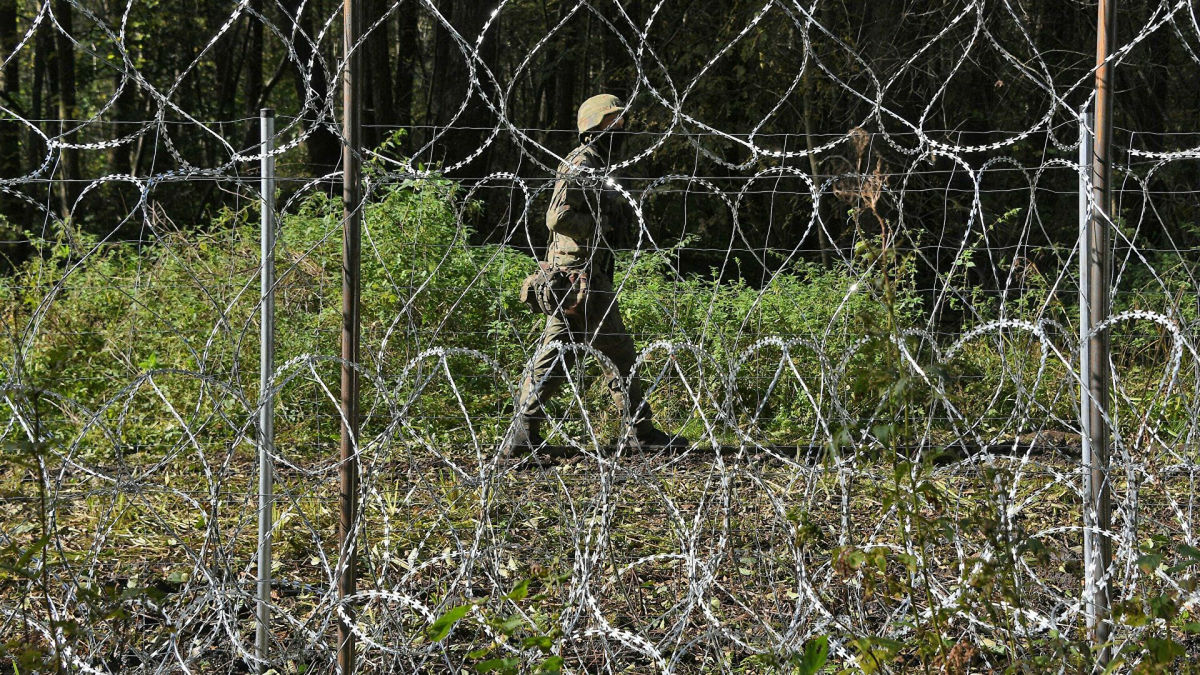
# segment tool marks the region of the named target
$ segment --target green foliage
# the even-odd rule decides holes
[[[61,232],[39,243],[40,254],[20,267],[16,282],[0,289],[9,325],[35,324],[37,332],[25,357],[29,381],[94,411],[107,403],[125,386],[152,371],[177,411],[235,410],[239,398],[247,411],[258,398],[258,218],[250,211],[225,211],[217,215],[206,234],[173,233],[140,250],[130,246],[101,244],[83,234]],[[377,367],[385,377],[394,377],[421,350],[433,345],[478,349],[505,364],[523,361],[523,346],[535,322],[514,297],[519,280],[534,266],[529,258],[505,247],[469,247],[470,232],[457,226],[454,183],[442,180],[411,181],[385,190],[366,210],[362,275],[362,353],[384,355]],[[276,365],[302,355],[338,355],[340,334],[340,202],[317,194],[281,219],[277,254]],[[113,406],[102,414],[102,421],[121,430],[120,445],[126,449],[171,444],[178,438],[179,425],[154,396],[138,396],[127,407]],[[311,443],[317,439],[317,418],[305,404],[284,396],[279,407],[281,442]],[[67,440],[79,431],[78,420],[49,420]],[[234,433],[226,425],[205,426],[212,442]],[[85,444],[83,452],[113,451],[112,444],[97,438],[99,445]],[[335,367],[326,363],[315,366],[324,377],[336,379]],[[221,383],[227,390],[214,392],[212,382]]]
[[[39,244],[40,255],[27,262],[0,299],[15,326],[36,319],[38,330],[26,357],[31,381],[93,411],[106,405],[128,384],[136,384],[130,404],[104,408],[100,419],[121,429],[117,448],[99,436],[80,447],[84,454],[166,446],[179,442],[179,425],[144,378],[150,372],[177,411],[195,411],[190,424],[238,409],[251,410],[257,401],[258,219],[252,211],[220,211],[205,234],[170,233],[143,249],[100,243],[81,234],[60,232]],[[517,301],[519,282],[536,267],[529,257],[505,246],[471,246],[453,181],[428,179],[381,188],[365,211],[362,269],[362,352],[376,357],[372,366],[386,379],[396,378],[421,351],[435,346],[475,349],[510,370],[486,386],[476,386],[466,403],[471,419],[498,429],[518,374],[535,347],[541,321]],[[679,279],[669,273],[672,250],[626,257],[618,270],[623,315],[640,342],[663,339],[694,342],[723,367],[706,371],[714,388],[726,367],[763,336],[801,337],[823,350],[816,356],[805,346],[794,347],[800,375],[820,390],[824,363],[835,363],[857,338],[856,327],[886,320],[878,289],[858,281],[848,267],[798,263],[776,275],[764,289],[753,288],[743,281],[723,283],[697,277]],[[316,193],[281,219],[277,254],[276,365],[303,355],[332,355],[340,352],[340,201]],[[755,377],[780,355],[768,347],[743,366],[748,382],[740,390],[757,425],[782,442],[813,433],[816,418],[810,400],[797,394],[795,380],[767,396],[756,389]],[[307,448],[329,433],[318,424],[336,413],[324,396],[281,396],[277,407],[279,442]],[[687,398],[665,390],[651,396],[664,415],[686,417]],[[434,379],[426,389],[427,406],[458,405],[448,382]],[[458,384],[488,377],[487,369],[475,360],[453,357]],[[904,321],[916,315],[920,302],[903,290],[894,298]],[[226,425],[202,425],[211,442],[231,437],[235,430]],[[62,418],[56,421],[64,438],[73,438],[80,426]],[[336,379],[335,366],[327,361],[313,365],[326,380]],[[447,422],[430,435],[456,434],[461,422]],[[368,419],[368,432],[383,428],[387,419]],[[899,277],[911,280],[911,267],[899,264]],[[598,386],[591,395],[607,398]]]
[[[667,250],[638,256],[618,275],[617,285],[624,283],[621,302],[627,325],[634,333],[663,334],[688,340],[703,346],[719,361],[730,361],[755,342],[766,336],[806,337],[816,342],[828,342],[831,354],[839,354],[858,336],[852,328],[865,318],[882,319],[884,309],[877,298],[855,280],[858,276],[841,264],[827,269],[815,263],[799,262],[775,275],[764,288],[753,288],[743,280],[720,282],[699,278],[677,279],[669,271],[674,251]],[[906,311],[914,308],[916,299],[906,295]],[[669,317],[671,325],[664,325],[663,316]]]
[[[829,652],[829,636],[822,635],[808,641],[802,651],[786,655],[769,654],[759,654],[746,658],[742,663],[745,668],[743,672],[760,672],[764,669],[774,672],[789,673],[793,675],[815,675],[823,670],[828,660]]]
[[[542,673],[560,673],[563,666],[563,657],[552,653],[556,639],[562,635],[557,629],[544,630],[538,617],[544,618],[543,611],[546,599],[545,595],[528,596],[531,579],[525,579],[510,592],[502,596],[503,606],[519,611],[509,614],[500,612],[485,598],[477,599],[468,604],[455,606],[436,619],[426,630],[426,638],[434,643],[448,638],[455,625],[474,609],[477,617],[487,625],[498,639],[482,646],[475,646],[466,654],[476,673],[496,673],[511,675],[521,672],[522,662],[535,666],[531,672]],[[519,645],[523,651],[524,659],[520,656],[496,656],[500,646],[505,643]]]
[[[775,443],[803,442],[817,427],[817,412],[809,393],[821,401],[824,387],[831,386],[827,373],[863,335],[863,327],[885,323],[887,311],[879,293],[864,274],[841,262],[828,269],[816,263],[798,262],[776,273],[765,287],[755,288],[744,281],[722,282],[698,277],[678,278],[670,273],[673,249],[636,256],[619,275],[622,313],[631,332],[649,339],[672,339],[697,344],[722,369],[741,361],[737,392],[740,422],[753,425]],[[903,321],[915,321],[921,302],[911,290],[912,266],[907,260],[897,269],[905,284],[895,301]],[[749,357],[746,352],[766,337],[798,342],[789,347],[795,372],[782,375],[771,392],[766,390],[782,357],[777,346],[761,346]],[[666,417],[687,417],[685,396],[656,401]],[[709,370],[711,390],[720,391],[725,372]],[[871,357],[870,364],[879,365],[877,358]]]
[[[430,641],[435,642],[443,640],[449,634],[455,623],[464,617],[470,609],[470,605],[461,605],[453,608],[434,621],[427,630],[427,636]]]
[[[7,529],[5,539],[0,548],[0,589],[27,587],[38,588],[44,592],[47,579],[46,573],[52,563],[46,554],[55,550],[51,546],[53,537],[49,530],[44,506],[47,499],[44,477],[39,468],[39,458],[45,449],[42,445],[22,440],[8,440],[0,449],[0,455],[13,467],[37,475],[38,493],[37,505],[41,508],[25,508],[20,518],[14,518],[15,526]],[[14,629],[0,640],[0,664],[10,666],[14,672],[38,672],[58,670],[61,666],[58,645],[44,639],[42,635],[27,629],[19,638]]]

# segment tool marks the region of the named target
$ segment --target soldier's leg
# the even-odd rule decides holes
[[[574,364],[575,355],[573,351],[563,351],[549,346],[556,341],[567,343],[572,340],[568,322],[559,316],[548,316],[533,367],[522,383],[518,405],[518,413],[539,421],[544,416],[543,409],[545,402],[551,399],[561,388],[566,379],[567,371]]]
[[[615,293],[603,288],[593,292],[587,311],[588,338],[596,348],[611,360],[616,367],[617,372],[606,371],[605,382],[619,410],[630,414],[633,427],[639,435],[654,430],[652,409],[643,396],[643,384],[638,377],[630,378],[637,356],[637,349],[623,322]]]

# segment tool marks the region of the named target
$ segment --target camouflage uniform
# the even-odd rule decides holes
[[[584,143],[569,154],[559,169],[545,223],[552,234],[543,266],[549,269],[551,279],[567,277],[571,286],[570,304],[559,298],[547,299],[541,273],[531,276],[522,292],[522,299],[537,298],[533,304],[548,315],[534,367],[522,383],[516,418],[504,442],[504,453],[527,452],[544,443],[539,431],[545,403],[560,390],[578,354],[573,350],[560,350],[549,345],[554,342],[591,345],[614,363],[617,373],[607,373],[607,384],[620,410],[633,416],[634,439],[639,446],[688,447],[687,438],[669,435],[653,427],[651,410],[643,398],[642,383],[630,377],[638,352],[622,321],[613,280],[613,250],[628,244],[635,219],[632,210],[607,174],[608,158],[617,139],[608,129],[620,129],[624,105],[614,96],[601,94],[588,99],[579,108],[577,127]],[[578,303],[577,283],[583,275],[587,289]]]
[[[613,284],[613,263],[612,250],[628,243],[634,216],[625,198],[607,182],[605,161],[601,137],[576,148],[559,168],[546,220],[551,236],[545,260],[550,266],[586,273],[588,287],[586,299],[581,311],[569,316],[560,313],[548,316],[534,367],[521,385],[520,412],[534,421],[541,418],[543,405],[559,391],[566,379],[564,367],[571,368],[577,352],[564,350],[560,360],[559,350],[548,346],[553,342],[589,344],[611,359],[618,372],[606,371],[606,383],[619,409],[631,413],[638,435],[653,431],[651,408],[643,399],[641,382],[636,378],[628,380],[637,356],[636,347],[623,322]]]

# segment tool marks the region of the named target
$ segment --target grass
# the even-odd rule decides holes
[[[376,236],[364,264],[363,486],[358,610],[365,672],[598,671],[755,672],[1089,670],[1093,657],[1081,624],[1079,463],[1073,447],[1077,383],[1071,378],[1069,332],[1014,326],[982,333],[948,353],[961,331],[929,336],[912,260],[872,250],[831,270],[802,264],[782,270],[765,289],[674,275],[669,251],[621,259],[622,312],[640,344],[660,339],[697,348],[648,352],[642,366],[660,422],[699,441],[686,456],[598,453],[621,429],[607,392],[596,386],[554,402],[552,442],[582,447],[572,456],[509,464],[492,459],[510,420],[513,388],[539,332],[537,320],[516,305],[515,288],[534,263],[508,247],[472,247],[453,210],[454,185],[433,181],[402,186],[370,206],[366,225]],[[145,670],[181,659],[200,672],[237,672],[253,635],[256,461],[253,437],[258,396],[254,213],[227,213],[204,235],[172,233],[146,252],[54,240],[0,294],[12,342],[25,350],[21,384],[7,392],[40,443],[24,442],[14,415],[8,428],[0,498],[0,663],[22,673],[49,669],[62,649],[107,670]],[[284,219],[280,268],[277,414],[276,665],[284,672],[323,672],[330,668],[336,620],[329,590],[336,561],[337,362],[317,355],[337,353],[337,204],[317,197]],[[1195,365],[1190,353],[1170,372],[1170,335],[1132,323],[1115,329],[1119,449],[1114,476],[1118,642],[1125,669],[1176,673],[1196,650],[1195,577],[1200,551],[1191,547]],[[1035,288],[1009,308],[1030,324],[1071,313],[1049,290]],[[934,457],[959,443],[994,446],[994,456]],[[758,446],[793,446],[818,451],[778,457]],[[1038,440],[1036,453],[1003,448]]]
[[[590,670],[603,663],[639,671],[655,664],[611,639],[616,630],[645,639],[683,671],[758,672],[768,660],[780,669],[810,639],[826,635],[837,648],[829,663],[862,667],[874,658],[881,669],[907,671],[970,655],[970,667],[1025,670],[1090,662],[1074,603],[1079,594],[1079,504],[1068,478],[1077,478],[1077,465],[1071,457],[1050,456],[920,467],[861,453],[839,472],[826,461],[796,465],[755,454],[722,458],[697,449],[684,457],[631,455],[608,461],[586,456],[500,468],[479,485],[420,447],[400,445],[364,468],[363,543],[359,589],[390,593],[358,606],[364,631],[387,649],[363,649],[370,670],[469,668],[507,654],[503,647],[546,635],[559,644],[565,667]],[[195,663],[224,669],[231,657],[228,628],[252,641],[254,521],[252,457],[236,452],[212,484],[187,458],[169,462],[147,481],[120,489],[69,471],[54,496],[56,537],[47,556],[51,597],[79,588],[85,600],[68,613],[77,623],[75,652],[111,667],[135,668],[138,656],[172,639],[209,645]],[[332,638],[327,593],[331,565],[336,556],[334,486],[330,471],[309,475],[283,469],[279,478],[280,514],[275,550],[278,591],[277,649],[291,662],[327,665],[315,643]],[[1167,501],[1145,500],[1137,534],[1143,550],[1158,540],[1163,546],[1120,578],[1118,597],[1135,599],[1116,634],[1138,647],[1165,638],[1189,650],[1199,647],[1178,585],[1194,586],[1194,562],[1175,539],[1180,523]],[[8,470],[4,476],[4,522],[28,521],[33,515],[29,476]],[[474,608],[434,647],[428,642],[431,620],[464,603]],[[1162,482],[1152,493],[1186,495],[1186,475]],[[477,457],[451,455],[457,468],[478,476]],[[30,586],[8,576],[5,606]],[[545,659],[535,641],[520,657],[527,666]],[[586,628],[606,625],[610,639],[580,639]],[[8,532],[26,546],[34,541],[38,528]],[[399,597],[427,608],[428,617],[394,603]],[[20,622],[9,622],[9,639],[21,640]],[[518,600],[505,596],[525,581],[527,592]],[[218,484],[231,488],[212,501],[208,489]],[[1049,627],[1034,619],[1058,616]],[[36,613],[36,594],[24,606]]]

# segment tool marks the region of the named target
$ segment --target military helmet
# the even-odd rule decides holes
[[[606,115],[611,113],[624,111],[625,107],[623,102],[616,96],[609,94],[599,94],[588,99],[581,104],[578,110],[577,119],[578,133],[584,134],[594,131],[599,127]]]

